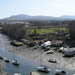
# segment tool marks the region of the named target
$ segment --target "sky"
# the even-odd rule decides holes
[[[12,15],[26,14],[31,16],[35,16],[39,15],[48,16],[58,17],[64,15],[70,15],[75,16],[75,0],[0,0],[0,19],[7,18],[5,17],[10,17]]]

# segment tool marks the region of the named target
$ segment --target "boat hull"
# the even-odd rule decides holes
[[[50,72],[50,69],[44,69],[44,67],[38,67],[38,71],[46,72]]]
[[[9,62],[11,61],[7,58],[5,58],[5,62]]]
[[[20,63],[13,60],[12,63],[15,65],[19,65]]]

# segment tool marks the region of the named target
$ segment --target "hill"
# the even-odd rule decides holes
[[[22,14],[18,15],[13,15],[7,18],[1,19],[0,20],[2,21],[9,20],[7,21],[14,20],[32,20],[30,21],[35,20],[48,20],[46,21],[51,20],[75,20],[75,16],[65,15],[58,17],[46,16],[38,15],[40,16],[30,16],[25,14]]]

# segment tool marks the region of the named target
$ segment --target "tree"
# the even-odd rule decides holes
[[[36,29],[34,29],[34,35],[36,35]]]
[[[69,21],[68,27],[68,31],[70,34],[70,36],[71,40],[75,41],[75,21],[71,21],[70,23]]]

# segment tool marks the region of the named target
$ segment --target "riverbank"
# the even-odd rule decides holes
[[[4,48],[5,50],[8,50],[9,52],[13,52],[13,53],[19,54],[23,56],[24,56],[30,59],[31,60],[38,62],[38,63],[41,63],[41,60],[42,60],[42,64],[45,65],[49,66],[50,65],[55,67],[55,69],[58,69],[56,67],[59,67],[60,64],[60,69],[65,69],[65,70],[68,69],[68,70],[73,70],[74,68],[72,65],[75,65],[74,61],[75,62],[74,58],[75,59],[75,57],[72,57],[72,58],[66,58],[66,57],[63,57],[63,54],[56,51],[53,54],[47,54],[47,52],[46,51],[44,52],[44,50],[40,48],[34,50],[33,47],[28,47],[24,45],[23,46],[15,47],[10,44],[10,41],[11,41],[6,35],[2,35],[1,38],[4,38],[4,43],[3,40],[1,40],[2,42],[0,44],[1,47]],[[49,59],[52,58],[58,61],[57,63],[50,63],[50,62],[48,62]],[[40,60],[40,59],[42,59]]]

